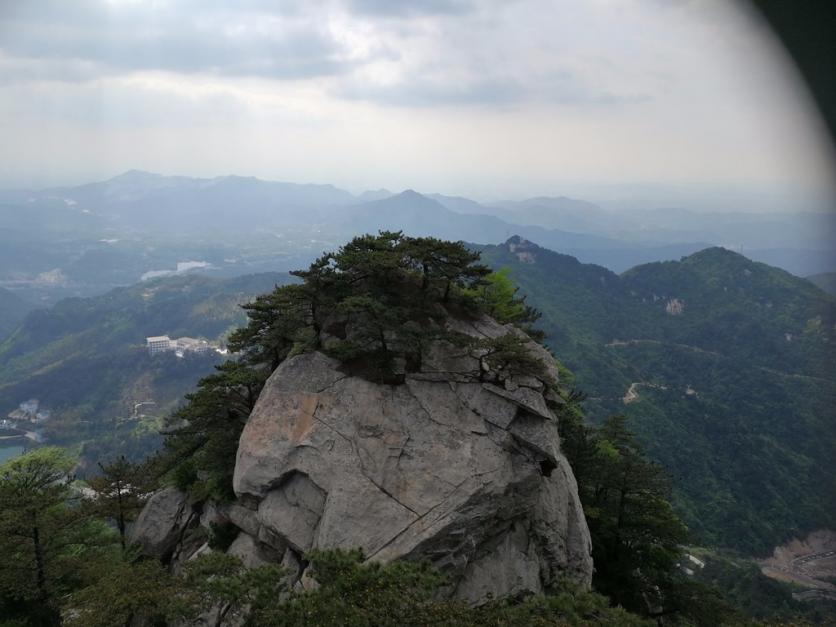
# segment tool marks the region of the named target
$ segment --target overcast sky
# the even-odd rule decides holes
[[[13,187],[86,182],[106,178],[131,168],[194,176],[238,174],[285,181],[331,183],[355,191],[381,187],[461,194],[480,199],[571,194],[619,202],[635,197],[655,204],[746,203],[745,209],[807,208],[833,202],[833,154],[804,87],[765,27],[727,0],[332,0],[145,1],[117,0],[0,1],[0,186]]]

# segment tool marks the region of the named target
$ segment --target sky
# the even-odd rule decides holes
[[[547,195],[572,195],[609,203],[758,211],[835,208],[833,148],[805,88],[790,61],[759,17],[728,0],[253,0],[145,0],[0,0],[0,187],[36,187],[101,180],[131,169],[190,176],[247,175],[271,180],[329,183],[351,190],[412,188],[491,200]]]

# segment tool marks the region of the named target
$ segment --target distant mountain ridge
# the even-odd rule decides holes
[[[642,262],[681,256],[704,248],[708,245],[700,242],[670,246],[629,245],[619,241],[595,235],[513,224],[490,214],[459,213],[448,208],[443,202],[410,189],[381,200],[353,206],[351,212],[344,215],[341,225],[356,232],[373,232],[379,229],[400,230],[411,234],[484,243],[502,241],[516,233],[542,242],[544,246],[578,256],[585,261],[602,264],[620,271]],[[441,197],[446,202],[451,202],[449,197]],[[458,199],[462,204],[467,199]]]
[[[34,308],[34,306],[23,300],[13,292],[4,288],[0,288],[0,341],[2,341],[23,319],[26,314]]]
[[[830,273],[823,273],[806,277],[807,279],[829,294],[836,296],[836,272],[832,272]]]
[[[61,239],[125,240],[133,237],[163,239],[167,242],[201,239],[211,242],[248,241],[254,233],[263,238],[284,237],[292,230],[293,255],[305,250],[305,243],[339,244],[362,231],[385,227],[486,244],[500,242],[516,233],[587,262],[604,265],[618,273],[645,262],[679,258],[712,245],[723,245],[802,276],[836,269],[830,245],[836,238],[836,216],[829,214],[760,214],[754,213],[710,214],[674,209],[613,211],[581,199],[539,196],[519,201],[480,203],[464,197],[439,194],[420,194],[411,190],[396,194],[384,189],[367,191],[357,195],[328,184],[298,184],[238,176],[199,178],[162,175],[133,170],[106,181],[37,191],[0,192],[0,245],[26,247],[28,242]],[[10,268],[31,255],[34,244],[9,258]],[[404,218],[398,225],[394,215]]]
[[[490,203],[490,207],[505,219],[517,223],[589,233],[601,234],[604,230],[601,225],[606,225],[606,233],[616,233],[620,229],[627,229],[630,220],[615,212],[610,212],[591,202],[560,196],[558,197],[536,197],[518,201],[505,201]]]

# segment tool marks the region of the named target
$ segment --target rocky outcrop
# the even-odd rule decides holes
[[[153,495],[146,504],[131,529],[130,540],[140,546],[144,554],[162,560],[170,559],[181,541],[184,531],[190,524],[194,517],[194,513],[187,500],[187,496],[175,488],[169,487]]]
[[[302,558],[310,549],[360,548],[368,560],[428,559],[448,574],[453,584],[452,594],[476,603],[488,598],[525,591],[537,592],[557,577],[566,576],[588,586],[591,576],[590,541],[573,474],[560,450],[556,419],[550,408],[560,401],[538,377],[501,377],[487,371],[476,355],[440,342],[425,355],[420,371],[408,374],[401,385],[380,384],[346,374],[337,361],[317,352],[295,356],[282,363],[269,379],[240,439],[233,485],[239,500],[226,515],[243,533],[233,544],[256,562],[268,553],[302,571]],[[455,330],[477,337],[494,337],[516,331],[485,318],[475,322],[450,321]],[[548,366],[550,379],[558,379],[552,357],[532,341],[527,346]]]
[[[305,554],[313,549],[360,548],[367,560],[426,559],[449,575],[450,594],[474,603],[509,594],[539,591],[560,576],[588,586],[592,575],[591,544],[571,468],[560,450],[557,420],[552,410],[563,401],[548,384],[559,380],[552,355],[536,343],[527,340],[526,349],[541,360],[546,371],[537,376],[506,376],[491,370],[477,352],[438,341],[428,349],[417,372],[405,373],[402,384],[376,383],[347,373],[341,363],[319,352],[298,355],[283,362],[267,382],[240,439],[234,475],[235,503],[190,505],[185,495],[170,487],[153,496],[135,524],[131,537],[150,555],[171,563],[174,570],[209,548],[206,541],[219,526],[238,531],[228,549],[249,567],[280,562],[297,588],[308,589],[316,585],[305,570]],[[475,321],[449,320],[449,329],[478,338],[493,338],[520,331],[485,318]]]

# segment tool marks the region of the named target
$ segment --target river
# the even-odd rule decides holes
[[[0,445],[0,464],[11,458],[16,456],[20,454],[24,451],[24,447],[19,444],[14,444],[10,445]]]

